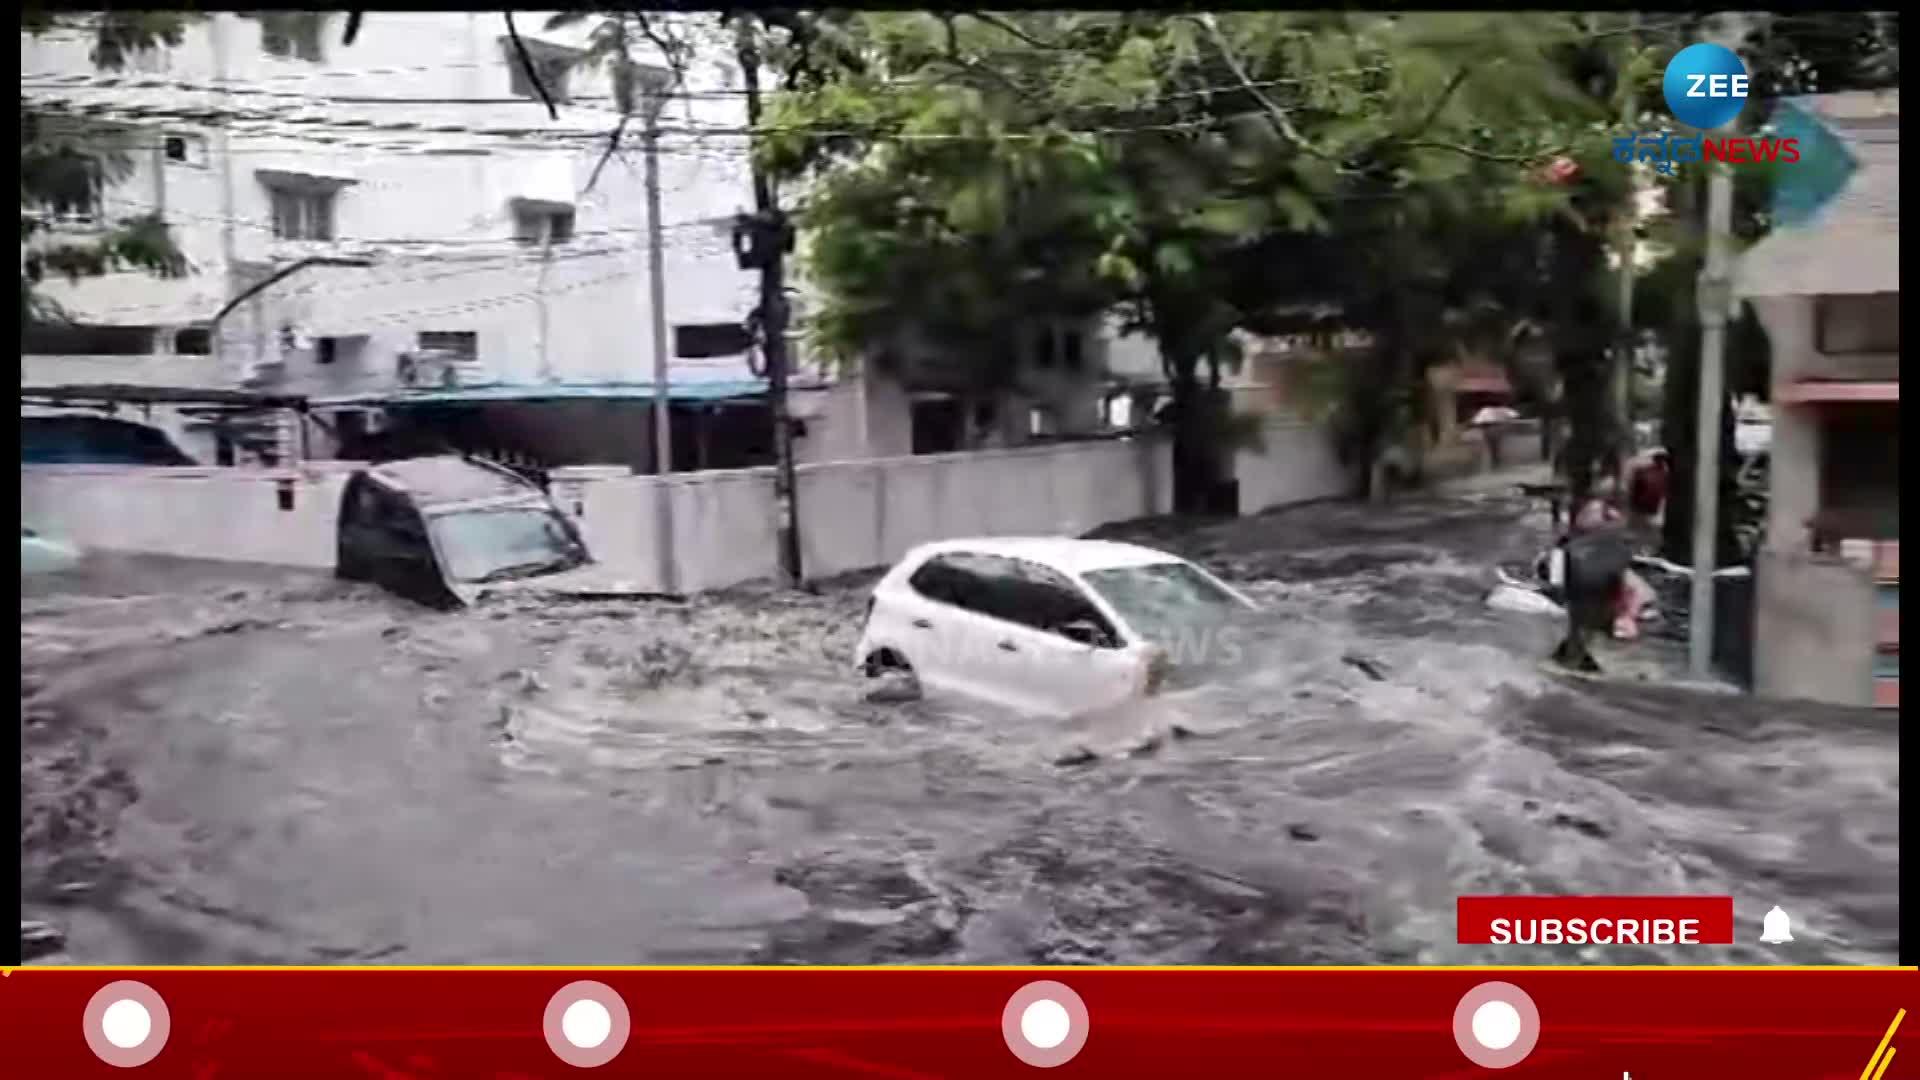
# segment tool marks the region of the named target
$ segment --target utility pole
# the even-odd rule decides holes
[[[225,294],[230,299],[240,295],[245,287],[240,270],[236,234],[237,211],[235,198],[231,84],[229,80],[229,42],[231,13],[211,13],[209,21],[215,85],[220,112],[215,128],[214,151],[218,160],[212,163],[219,171],[221,214],[220,234],[222,270],[225,277]],[[230,358],[225,335],[216,318],[211,334],[211,348],[236,385],[244,382],[252,365],[244,361],[236,362]],[[253,336],[257,345],[259,316],[256,308],[253,312]],[[255,363],[261,358],[256,354],[249,354]]]
[[[757,161],[752,168],[755,214],[738,222],[734,239],[738,259],[743,268],[758,269],[762,275],[758,323],[766,369],[776,451],[775,484],[779,558],[786,583],[793,588],[803,584],[791,428],[787,396],[788,363],[786,335],[788,314],[784,283],[784,255],[792,249],[793,227],[779,208],[771,180]],[[749,127],[757,129],[760,122],[759,57],[751,15],[736,17],[736,47],[745,85]]]
[[[1624,482],[1626,462],[1630,455],[1633,435],[1632,395],[1631,391],[1634,348],[1633,300],[1639,183],[1633,164],[1627,164],[1628,199],[1621,211],[1616,242],[1620,259],[1618,289],[1618,335],[1611,367],[1609,393],[1614,417],[1619,429],[1613,460],[1616,475]],[[1635,36],[1638,20],[1637,13],[1629,12],[1624,55],[1621,71],[1625,83],[1621,123],[1625,133],[1635,132],[1639,118],[1637,88],[1629,79],[1637,52]]]
[[[554,220],[550,213],[542,216],[540,262],[536,283],[538,351],[538,380],[543,383],[550,383],[554,381],[549,340],[549,315],[547,295],[547,288],[551,259]]]
[[[670,360],[665,302],[663,229],[659,175],[659,116],[665,105],[664,84],[648,86],[645,96],[644,167],[648,221],[648,270],[653,358],[652,424],[654,439],[653,458],[656,477],[664,477],[673,471],[672,442],[670,423],[671,391],[669,372]],[[655,525],[655,546],[660,562],[660,590],[675,593],[677,584],[671,492],[663,482],[656,484]]]
[[[1714,632],[1714,590],[1723,396],[1725,331],[1732,303],[1731,272],[1729,255],[1732,206],[1732,177],[1724,164],[1714,164],[1709,182],[1707,256],[1697,289],[1702,335],[1698,389],[1691,595],[1689,614],[1689,657],[1692,676],[1703,680],[1711,676]]]

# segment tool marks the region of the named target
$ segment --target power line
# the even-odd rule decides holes
[[[354,105],[455,105],[464,106],[541,105],[538,98],[518,95],[464,96],[313,94],[247,85],[220,85],[237,80],[209,76],[210,82],[179,79],[150,75],[125,75],[97,72],[22,73],[21,84],[33,88],[65,88],[178,90],[213,95],[262,96],[285,100]],[[617,103],[611,94],[569,94],[558,106],[619,116],[618,110],[603,107],[600,103]],[[665,100],[702,101],[737,101],[740,91],[679,89],[661,94]]]
[[[165,220],[178,217],[272,233],[275,227],[272,223],[246,217],[190,211],[117,195],[107,200],[109,205],[136,209],[145,213],[160,213]],[[487,245],[522,247],[525,243],[513,237],[369,237],[341,235],[328,242],[344,244],[438,246]],[[721,215],[661,224],[662,231],[697,230],[720,230],[731,220],[729,216]],[[608,236],[625,236],[645,233],[647,226],[643,223],[630,226],[613,226],[596,229],[576,229],[572,235],[575,239]],[[498,215],[476,216],[470,220],[481,223],[492,220]]]
[[[454,124],[392,124],[360,119],[346,120],[311,117],[289,118],[255,114],[253,118],[305,126],[336,126],[364,130],[394,131],[417,135],[466,134],[492,138],[523,138],[556,141],[584,138],[594,140],[606,138],[606,132],[556,131],[551,128],[472,128]],[[1051,133],[1002,133],[994,135],[969,135],[942,133],[836,131],[812,125],[765,125],[758,127],[661,127],[661,134],[749,137],[790,132],[822,138],[847,137],[883,138],[907,141],[991,141],[1049,137]],[[1253,87],[1326,83],[1335,75],[1389,73],[1397,69],[1389,63],[1352,69],[1178,91],[1143,103],[1088,103],[1068,109],[1097,108],[1141,109],[1165,100],[1232,92]],[[1107,135],[1152,131],[1178,130],[1204,122],[1190,121],[1175,126],[1145,125],[1100,129],[1085,133]],[[1542,44],[1568,44],[1611,37],[1627,32],[1627,27],[1581,33]],[[171,114],[185,119],[224,115],[245,119],[248,114],[235,110],[197,110],[199,117]],[[1643,33],[1661,29],[1659,23],[1641,27]],[[1312,38],[1313,31],[1295,31],[1295,37]],[[1685,20],[1675,17],[1670,23],[1677,26]],[[153,110],[158,116],[170,115],[163,110]]]
[[[466,158],[550,155],[557,153],[581,153],[594,149],[590,142],[564,146],[526,145],[514,143],[443,143],[357,141],[307,132],[283,132],[235,126],[226,129],[231,135],[249,138],[296,141],[309,145],[296,148],[268,145],[227,147],[203,146],[200,151],[210,158],[224,155],[233,157],[317,154],[330,150],[377,150],[387,154],[450,158]],[[738,157],[748,151],[743,145],[716,145],[697,138],[662,145],[662,152],[685,157]],[[100,150],[147,151],[166,149],[166,142],[124,142],[102,133]],[[111,122],[150,128],[156,119],[150,114],[140,118],[115,119]],[[208,136],[200,131],[180,131],[179,135],[204,140]],[[589,137],[604,142],[608,134],[602,131]],[[264,121],[241,121],[245,124],[258,124]],[[313,143],[326,149],[317,151]]]

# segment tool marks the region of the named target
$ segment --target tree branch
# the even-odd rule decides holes
[[[1417,138],[1431,128],[1446,105],[1469,75],[1471,69],[1463,65],[1455,74],[1441,92],[1419,125],[1409,133],[1409,138]]]
[[[942,13],[937,16],[942,22],[946,31],[946,62],[963,71],[991,77],[1018,97],[1026,97],[1028,92],[1003,73],[964,55],[960,51],[955,23],[956,15]]]
[[[960,14],[988,24],[1034,47],[1054,51],[1060,51],[1066,49],[1065,45],[1043,41],[1025,32],[1009,21],[995,14],[980,12],[965,12]],[[943,16],[950,25],[955,15]]]
[[[517,30],[512,12],[507,10],[504,14],[509,35],[525,74],[538,95],[549,111],[550,119],[558,120],[557,108],[549,92],[540,77],[532,60],[530,53]]]
[[[1508,155],[1495,153],[1453,143],[1430,140],[1410,140],[1400,144],[1410,149],[1427,149],[1448,151],[1479,160],[1501,164],[1536,165],[1542,160],[1567,153],[1567,148],[1539,151],[1530,154]]]
[[[1332,156],[1316,148],[1294,127],[1288,114],[1274,101],[1261,91],[1235,57],[1229,44],[1213,15],[1209,13],[1191,17],[1209,34],[1227,67],[1243,89],[1257,101],[1281,136],[1301,150],[1323,159],[1332,160]]]
[[[687,57],[690,48],[686,43],[664,35],[655,29],[646,12],[635,11],[630,13],[640,31],[661,53],[674,77],[673,87],[677,87],[684,79]]]
[[[605,35],[606,46],[612,53],[616,102],[623,115],[609,135],[607,146],[596,163],[585,189],[591,192],[609,159],[619,153],[624,132],[629,125],[634,107],[632,78],[637,65],[632,61],[628,32],[631,24],[661,53],[671,77],[666,86],[644,92],[649,98],[639,103],[651,128],[664,106],[666,96],[684,83],[686,69],[691,47],[656,28],[644,12],[619,12],[611,18],[612,30]]]
[[[609,159],[618,153],[624,132],[631,117],[623,112],[615,128],[609,133],[607,146],[596,163],[583,192],[588,193],[592,192],[600,175]]]

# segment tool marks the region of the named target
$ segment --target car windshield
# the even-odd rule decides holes
[[[430,526],[450,578],[461,583],[476,583],[551,573],[573,568],[587,561],[587,554],[555,511],[538,507],[513,507],[455,512],[430,518]]]
[[[1085,572],[1084,578],[1128,623],[1151,640],[1160,641],[1184,628],[1210,625],[1247,610],[1243,601],[1188,563],[1169,562]]]

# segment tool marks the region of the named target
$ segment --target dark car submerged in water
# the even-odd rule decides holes
[[[469,458],[440,456],[382,463],[354,473],[344,489],[339,517],[336,573],[341,578],[378,584],[402,596],[439,608],[456,608],[510,593],[584,599],[648,596],[639,586],[619,579],[593,560],[576,527],[540,489],[511,470]]]

